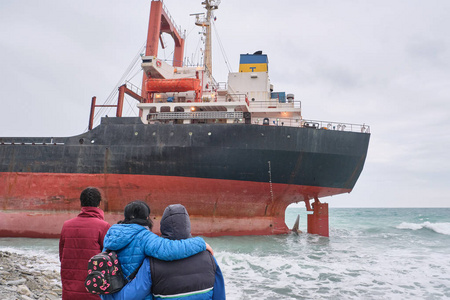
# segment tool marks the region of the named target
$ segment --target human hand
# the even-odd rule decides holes
[[[213,250],[209,244],[205,242],[206,246],[206,250],[210,252],[212,256],[213,254],[214,256],[214,251]]]

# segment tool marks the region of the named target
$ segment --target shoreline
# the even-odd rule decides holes
[[[31,299],[48,300],[54,300],[61,299],[62,293],[62,289],[59,270],[42,268],[42,265],[54,265],[54,262],[49,261],[44,258],[37,256],[26,255],[18,254],[13,252],[0,250],[0,299],[10,300],[14,299],[27,300]]]

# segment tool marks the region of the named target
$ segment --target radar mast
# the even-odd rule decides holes
[[[208,73],[212,76],[212,63],[211,28],[211,24],[212,12],[217,9],[221,1],[222,0],[206,0],[202,2],[207,12],[206,11],[206,16],[203,14],[196,14],[196,20],[195,25],[202,27],[203,32],[202,32],[205,38],[204,63],[204,66]]]

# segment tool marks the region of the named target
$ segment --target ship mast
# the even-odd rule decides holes
[[[200,15],[205,15],[203,14],[196,14],[196,20],[195,24],[203,28],[203,34],[205,38],[204,64],[206,70],[212,77],[212,62],[211,29],[211,23],[212,11],[218,9],[219,3],[220,5],[221,0],[206,0],[202,2],[206,10],[206,17],[200,19]]]

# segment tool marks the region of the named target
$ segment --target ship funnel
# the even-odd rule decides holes
[[[286,98],[287,96],[287,102],[290,103],[294,102],[294,94],[287,94]]]

